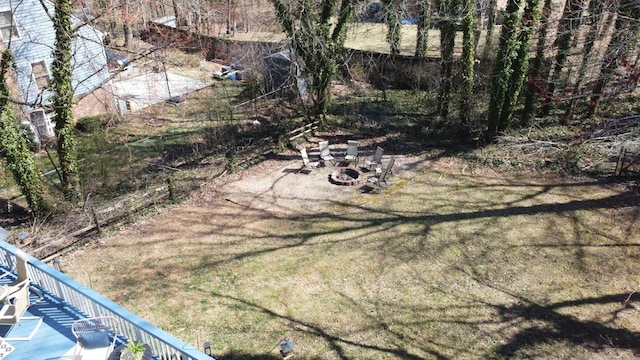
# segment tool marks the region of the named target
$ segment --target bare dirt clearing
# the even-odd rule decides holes
[[[177,336],[197,345],[197,338],[210,341],[218,358],[277,358],[276,353],[266,355],[285,335],[295,340],[298,359],[325,359],[536,358],[632,358],[640,352],[637,296],[633,296],[627,307],[620,304],[638,286],[640,224],[637,194],[622,187],[586,179],[567,179],[544,173],[501,173],[456,159],[421,156],[398,156],[389,189],[380,193],[328,183],[331,167],[316,169],[310,174],[296,173],[302,162],[293,154],[281,154],[250,169],[211,181],[189,200],[78,249],[63,258],[64,269],[75,278]]]

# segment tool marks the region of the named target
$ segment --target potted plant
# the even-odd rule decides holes
[[[144,353],[146,349],[145,344],[141,341],[130,341],[125,347],[122,351],[120,355],[120,360],[142,360]]]

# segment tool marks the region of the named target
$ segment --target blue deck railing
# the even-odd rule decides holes
[[[130,312],[103,296],[35,258],[29,256],[28,265],[28,272],[32,282],[45,291],[72,306],[87,317],[108,316],[114,317],[116,324],[112,325],[117,329],[118,333],[128,339],[143,341],[151,347],[155,359],[170,360],[178,359],[183,360],[212,360],[210,357],[183,341],[176,338]],[[17,249],[4,241],[0,241],[0,266],[15,269],[15,253]]]

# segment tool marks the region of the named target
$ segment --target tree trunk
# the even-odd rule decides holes
[[[485,45],[482,57],[483,61],[488,60],[492,45],[494,25],[495,24],[496,8],[497,7],[496,0],[489,0],[489,10],[487,28],[486,36]]]
[[[443,118],[447,118],[449,114],[450,101],[452,84],[453,64],[454,60],[453,56],[453,52],[455,44],[455,27],[452,19],[454,7],[458,0],[438,0],[437,7],[441,18],[439,22],[440,32],[441,66],[441,72],[438,99],[438,112]]]
[[[585,20],[586,20],[588,27],[584,46],[582,52],[582,58],[576,81],[573,87],[573,93],[563,117],[563,122],[567,123],[572,120],[579,97],[582,92],[581,88],[584,80],[589,63],[589,59],[591,55],[591,51],[595,43],[598,33],[598,28],[602,14],[602,3],[597,0],[590,0],[589,5],[589,13]]]
[[[415,57],[427,57],[428,53],[428,38],[430,26],[431,16],[431,0],[420,0],[418,3],[418,16],[417,33],[416,44]]]
[[[536,47],[536,55],[533,59],[529,70],[527,83],[524,90],[524,107],[521,116],[520,124],[523,126],[527,125],[533,115],[540,92],[544,89],[544,85],[540,78],[541,69],[545,58],[545,47],[547,32],[549,24],[549,17],[551,10],[552,0],[545,0],[541,14],[541,24],[538,36],[538,41]]]
[[[231,0],[227,0],[226,3],[227,3],[226,16],[226,34],[228,35],[232,33],[232,4]]]
[[[11,50],[5,50],[0,61],[0,155],[5,159],[7,168],[9,169],[31,209],[36,216],[46,216],[51,210],[50,204],[46,201],[45,188],[43,184],[25,133],[21,129],[13,110],[8,104],[10,93],[8,84],[10,75],[7,70],[12,66],[13,58]]]
[[[396,55],[400,53],[401,33],[401,25],[399,21],[398,14],[398,8],[396,0],[383,0],[385,8],[385,22],[387,25],[387,32],[386,39],[390,46],[390,54]]]
[[[544,103],[543,110],[544,115],[548,115],[554,106],[555,100],[556,89],[564,89],[566,84],[566,80],[562,80],[562,73],[571,48],[571,41],[577,30],[582,19],[581,13],[583,0],[567,0],[564,7],[563,14],[558,27],[556,40],[554,46],[557,50],[553,72],[547,83],[547,96]]]
[[[460,107],[460,125],[458,131],[458,137],[462,139],[466,138],[470,131],[470,115],[472,110],[473,96],[474,72],[475,55],[474,26],[474,0],[465,0],[464,4],[463,33],[463,46],[461,60],[461,69],[462,87]]]
[[[71,109],[73,101],[73,90],[71,81],[72,61],[72,47],[73,33],[71,27],[71,15],[73,8],[71,0],[55,0],[55,15],[53,21],[56,37],[54,52],[54,60],[52,68],[53,86],[53,103],[55,114],[55,128],[57,136],[57,149],[62,175],[62,186],[65,198],[72,203],[78,203],[81,199],[81,193],[77,157],[76,140],[73,115]]]
[[[520,30],[518,37],[518,46],[517,55],[513,62],[508,91],[503,104],[498,127],[498,131],[502,131],[509,127],[511,122],[511,118],[515,110],[515,106],[522,88],[523,82],[528,69],[529,59],[529,55],[531,48],[531,42],[534,34],[538,26],[542,7],[542,0],[528,0],[522,15]]]
[[[592,116],[597,112],[602,97],[605,96],[604,91],[615,75],[617,69],[621,64],[625,62],[631,50],[637,46],[638,36],[640,32],[640,24],[637,23],[640,16],[640,5],[627,5],[622,6],[618,5],[615,29],[606,51],[599,78],[593,91],[589,108],[589,115]]]
[[[124,47],[128,48],[133,45],[133,40],[132,19],[132,15],[130,12],[129,0],[125,0],[125,5],[123,9],[123,21],[124,43]]]
[[[178,3],[177,0],[172,0],[172,8],[173,6],[175,20],[176,28],[178,28],[183,25],[182,15],[179,9]]]
[[[500,121],[502,118],[501,114],[510,84],[512,71],[512,65],[514,60],[518,54],[518,41],[517,30],[520,23],[520,16],[519,12],[524,0],[508,0],[500,38],[500,44],[496,57],[492,74],[492,83],[489,104],[487,126],[484,136],[486,142],[490,142],[495,139],[501,126]]]

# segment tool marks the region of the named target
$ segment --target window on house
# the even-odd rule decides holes
[[[50,75],[45,61],[43,60],[41,61],[35,62],[31,64],[32,70],[33,75],[38,89],[41,90],[49,87],[50,81]]]
[[[19,34],[12,12],[8,10],[3,10],[5,11],[0,11],[0,33],[2,36],[3,40],[7,41],[12,38],[19,38]]]
[[[49,116],[45,114],[44,110],[38,109],[30,113],[30,118],[31,122],[35,127],[40,138],[50,137],[54,135],[53,126]]]

